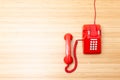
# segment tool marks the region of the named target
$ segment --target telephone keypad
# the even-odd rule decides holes
[[[90,50],[97,50],[97,39],[91,39],[90,42]]]

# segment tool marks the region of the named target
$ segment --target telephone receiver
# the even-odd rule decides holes
[[[76,70],[78,62],[77,59],[76,54],[76,50],[78,42],[78,41],[82,41],[83,45],[83,53],[86,54],[100,54],[101,52],[101,29],[99,24],[87,24],[83,26],[82,35],[82,39],[79,39],[75,41],[73,49],[73,53],[72,55],[71,48],[71,43],[73,38],[72,34],[69,33],[65,34],[64,38],[65,42],[65,47],[66,45],[65,50],[65,54],[66,54],[64,58],[64,62],[68,65],[65,67],[65,71],[68,73],[71,73]],[[71,63],[72,64],[74,60],[75,63],[74,68],[70,70],[68,70],[68,69]],[[72,56],[73,54],[73,58]]]
[[[71,55],[71,42],[73,38],[73,36],[69,33],[67,33],[64,37],[65,42],[66,40],[66,49],[65,53],[66,51],[66,56],[64,58],[64,62],[67,64],[71,64],[73,61],[73,59]]]

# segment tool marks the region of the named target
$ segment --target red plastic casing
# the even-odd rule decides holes
[[[100,25],[96,24],[87,24],[83,26],[83,33],[82,31],[83,35],[82,38],[83,36],[83,53],[86,54],[100,54],[101,52],[101,30]]]

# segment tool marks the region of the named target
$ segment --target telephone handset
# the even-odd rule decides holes
[[[68,33],[66,35],[65,33],[64,39],[66,43],[66,48],[65,53],[66,51],[66,56],[64,58],[64,62],[68,65],[65,67],[65,71],[68,73],[70,73],[76,70],[78,62],[77,61],[76,53],[76,49],[78,42],[79,41],[83,40],[81,39],[82,40],[76,40],[74,45],[73,52],[74,60],[75,64],[73,69],[69,70],[68,71],[69,65],[73,63],[73,58],[71,52],[71,42],[73,37],[72,34]]]
[[[101,30],[100,25],[94,24],[86,24],[88,25],[84,25],[83,28],[82,34],[83,34],[82,38],[84,39],[80,39],[76,40],[73,48],[73,52],[74,60],[75,64],[73,69],[72,70],[68,70],[68,69],[70,65],[71,63],[72,65],[73,59],[71,52],[71,42],[73,38],[73,36],[69,33],[65,34],[64,38],[66,43],[66,49],[65,53],[66,51],[66,56],[64,58],[64,62],[68,65],[65,67],[65,71],[68,73],[70,73],[76,70],[78,62],[77,63],[76,50],[78,42],[79,41],[83,41],[83,53],[86,54],[100,54],[101,52]]]
[[[66,41],[66,49],[65,53],[66,51],[66,56],[64,58],[64,62],[67,64],[71,64],[73,61],[73,59],[71,55],[71,41],[73,37],[72,35],[68,33],[68,34],[65,35],[64,38]]]

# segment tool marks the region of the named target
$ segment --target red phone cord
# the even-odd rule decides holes
[[[94,0],[94,24],[96,24],[96,0]]]
[[[65,67],[65,71],[68,73],[71,73],[76,70],[78,63],[76,55],[76,50],[78,42],[78,41],[82,41],[82,39],[79,39],[75,41],[74,46],[73,52],[75,64],[73,69],[69,70],[68,71],[69,65],[69,64]]]
[[[68,73],[71,73],[76,70],[78,63],[76,55],[76,50],[78,42],[78,41],[82,41],[84,39],[79,39],[81,40],[76,40],[75,42],[73,51],[75,63],[74,68],[72,70],[68,70],[69,66],[69,64],[65,67],[65,71]],[[96,24],[96,0],[94,0],[94,24]]]

